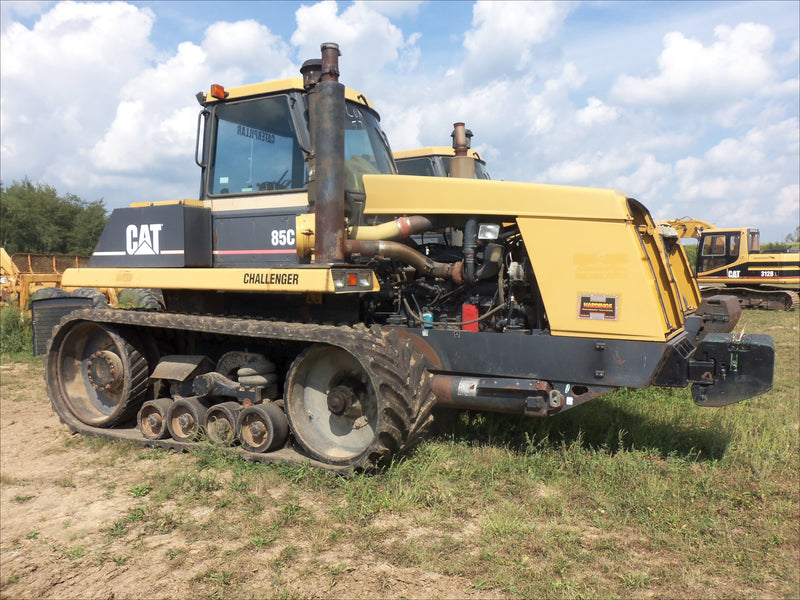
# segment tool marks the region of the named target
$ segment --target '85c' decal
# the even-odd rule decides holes
[[[295,229],[281,229],[271,231],[270,242],[273,247],[288,246],[294,246],[296,241],[295,233]]]

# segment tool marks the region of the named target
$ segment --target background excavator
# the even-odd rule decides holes
[[[760,249],[759,230],[751,227],[719,228],[705,221],[684,217],[680,219],[657,221],[665,239],[697,239],[698,243],[695,265],[696,276],[703,298],[722,293],[736,296],[743,308],[758,308],[772,310],[793,310],[800,304],[800,252],[776,253],[762,253]]]

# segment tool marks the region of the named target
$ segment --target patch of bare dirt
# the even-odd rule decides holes
[[[140,469],[147,469],[149,461],[136,461],[134,451],[127,453],[110,444],[94,450],[66,429],[51,410],[40,364],[13,363],[0,365],[0,598],[157,598],[282,596],[308,598],[495,598],[502,596],[495,590],[475,590],[468,579],[410,568],[400,568],[347,543],[332,544],[308,535],[279,541],[260,552],[242,553],[242,561],[234,571],[223,571],[214,556],[236,552],[249,544],[247,539],[223,539],[198,542],[180,531],[113,537],[109,531],[142,501],[128,491],[142,481]],[[380,523],[397,538],[420,536],[411,524]],[[265,504],[285,493],[297,493],[289,488],[271,490],[264,497]],[[201,522],[212,509],[201,506],[187,516]],[[188,457],[171,453],[161,460],[177,466]],[[299,492],[298,503],[313,506],[316,500]],[[212,493],[206,503],[217,502]],[[283,560],[289,547],[293,553]],[[161,508],[169,512],[169,503]]]

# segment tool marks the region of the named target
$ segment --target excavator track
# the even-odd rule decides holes
[[[788,311],[797,309],[800,305],[800,296],[797,292],[787,289],[758,289],[739,287],[701,287],[701,296],[705,298],[719,294],[728,294],[737,297],[742,308],[749,308],[769,310],[783,310]]]
[[[249,461],[272,463],[303,464],[342,473],[371,469],[394,454],[405,451],[414,444],[431,421],[435,398],[431,389],[431,377],[421,356],[408,340],[401,340],[393,328],[368,328],[363,325],[341,326],[295,323],[231,317],[102,309],[83,309],[68,313],[54,329],[48,344],[45,377],[52,406],[62,422],[74,433],[132,442],[144,447],[155,447],[183,451],[203,443],[144,438],[135,423],[115,421],[98,426],[77,414],[70,401],[76,386],[62,378],[64,341],[70,339],[71,333],[89,324],[116,332],[133,332],[132,339],[144,338],[148,330],[168,330],[219,335],[264,341],[297,342],[306,347],[318,346],[338,348],[355,357],[368,375],[380,400],[374,438],[361,453],[343,461],[318,459],[291,435],[285,446],[268,453],[249,452],[237,447],[233,449]],[[118,411],[126,417],[146,399],[141,392],[141,367],[133,371],[137,388],[134,399]],[[155,348],[135,353],[149,355],[152,363]],[[67,364],[79,362],[70,356]],[[127,385],[127,381],[116,385]]]

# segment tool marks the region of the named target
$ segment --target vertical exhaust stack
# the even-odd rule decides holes
[[[454,123],[454,130],[452,134],[453,142],[453,147],[455,151],[455,155],[450,164],[450,177],[466,178],[473,179],[475,176],[475,164],[474,159],[467,154],[470,147],[470,139],[473,133],[465,128],[464,122]]]
[[[313,119],[311,125],[315,147],[314,197],[311,203],[315,212],[315,263],[330,264],[344,261],[344,244],[345,230],[344,207],[345,175],[344,168],[345,86],[338,81],[339,71],[338,67],[339,47],[334,43],[321,44],[321,80],[315,85]]]

